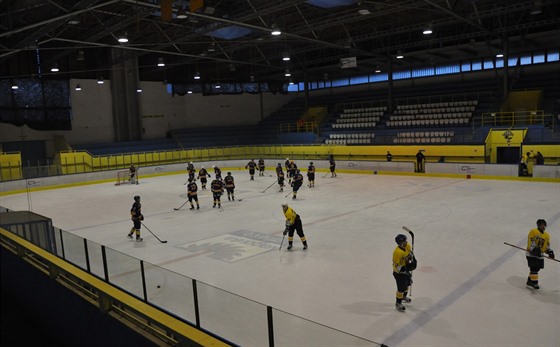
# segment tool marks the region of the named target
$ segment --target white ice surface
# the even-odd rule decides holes
[[[296,200],[284,197],[289,191],[278,192],[276,185],[262,193],[274,180],[271,171],[251,182],[246,171],[233,171],[237,186],[235,202],[227,202],[227,195],[222,197],[223,211],[211,207],[211,194],[208,190],[199,192],[201,211],[190,211],[188,203],[180,211],[173,211],[185,201],[185,174],[142,179],[140,184],[115,186],[109,183],[35,192],[1,197],[0,205],[16,210],[27,210],[30,202],[33,211],[51,218],[55,226],[106,246],[255,301],[358,336],[392,346],[523,346],[560,347],[560,263],[547,261],[540,273],[540,290],[534,293],[525,287],[528,269],[523,251],[507,246],[503,242],[525,246],[527,234],[538,218],[547,219],[553,249],[560,255],[560,184],[532,182],[354,174],[339,174],[335,179],[318,172],[315,189],[302,187]],[[284,220],[280,204],[286,200],[301,217],[310,248],[304,252],[299,238],[295,234],[293,251],[278,250],[279,243],[264,250],[239,249],[235,258],[229,258],[228,248],[203,248],[214,240],[232,239],[230,232],[249,231],[281,238]],[[395,235],[403,232],[401,226],[407,226],[416,233],[415,251],[420,265],[414,275],[412,301],[404,314],[394,309],[396,285],[392,276],[391,263]],[[145,242],[139,243],[126,239],[126,233],[132,228],[129,213],[135,195],[141,195],[146,227],[168,243],[162,245],[146,230],[141,231]],[[187,250],[194,243],[198,245],[198,253]],[[248,327],[242,334],[249,334],[253,329]],[[295,346],[305,342],[291,341]]]

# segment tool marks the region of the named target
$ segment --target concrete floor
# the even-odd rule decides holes
[[[95,184],[0,197],[0,204],[13,210],[24,210],[31,206],[33,211],[52,218],[55,226],[123,253],[279,310],[373,341],[393,346],[524,346],[559,347],[560,341],[560,262],[547,261],[540,273],[540,291],[531,291],[525,287],[528,269],[523,251],[507,246],[504,241],[525,247],[527,234],[538,218],[546,218],[553,248],[560,255],[560,184],[536,182],[355,174],[339,173],[337,179],[318,172],[315,189],[303,187],[295,201],[279,192],[276,185],[262,193],[275,179],[270,171],[250,182],[247,171],[233,171],[237,186],[235,203],[222,196],[223,211],[212,208],[209,190],[199,192],[201,211],[190,211],[187,203],[180,211],[174,211],[185,202],[185,175],[173,175],[142,179],[139,185]],[[391,264],[395,236],[403,232],[402,225],[415,231],[415,251],[420,265],[414,273],[412,300],[404,314],[394,309],[396,285],[392,275]],[[213,322],[217,333],[244,346],[263,344],[260,330],[267,327],[241,308],[231,330]],[[278,250],[284,226],[281,204],[286,200],[301,217],[310,248],[304,252],[296,234],[293,251]],[[278,331],[279,346],[340,345],[336,340],[325,341],[303,320],[301,333],[287,324],[286,331]],[[146,226],[161,239],[169,241],[164,245],[143,229],[144,242],[138,243],[125,238],[132,225],[128,214],[135,195],[141,195]],[[224,305],[244,305],[230,298]],[[164,281],[166,286],[181,285]],[[276,323],[282,325],[281,312]]]

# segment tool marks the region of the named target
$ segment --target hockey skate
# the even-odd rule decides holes
[[[303,250],[307,250],[308,249],[308,245],[306,243],[303,247]]]
[[[290,250],[294,247],[291,245],[292,244],[288,245],[287,250]]]
[[[526,285],[529,289],[538,289],[540,288],[538,284],[539,283],[534,282],[530,280],[527,280]]]
[[[406,309],[402,303],[396,303],[395,306],[397,311],[404,312]]]
[[[405,303],[411,303],[412,299],[408,297],[405,297],[401,300]]]
[[[131,239],[133,238],[131,234],[127,234],[127,236],[130,240]]]
[[[142,242],[143,240],[143,238],[139,237],[137,237],[136,240],[138,242]]]

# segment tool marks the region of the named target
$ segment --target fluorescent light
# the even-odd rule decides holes
[[[185,10],[181,9],[179,9],[177,13],[177,14],[176,18],[179,19],[185,19],[187,18],[187,14],[186,14]]]
[[[142,93],[144,91],[140,88],[137,88],[136,92],[138,93]]]
[[[289,83],[289,85],[293,85],[294,84],[293,79],[290,78]]]
[[[495,57],[499,58],[503,58],[504,55],[501,53],[499,53],[495,55],[497,56]]]
[[[117,39],[118,42],[123,43],[127,43],[129,41],[125,33],[124,35],[120,35]]]
[[[272,28],[271,35],[276,36],[281,35],[282,33],[278,28],[276,25],[272,25]]]
[[[285,77],[290,77],[291,75],[290,71],[287,69],[286,69],[285,73]]]
[[[80,85],[81,84],[77,84],[75,88],[76,91],[81,91],[82,89]]]
[[[404,57],[404,56],[401,51],[398,51],[397,56],[396,54],[396,59],[403,59]]]
[[[200,80],[201,78],[200,73],[198,72],[196,72],[195,76],[194,74],[194,79],[196,80]]]
[[[220,89],[221,87],[221,86],[218,82],[215,86],[216,89]]]
[[[17,90],[19,87],[18,86],[14,84],[14,85],[11,86],[12,91],[13,90]]]
[[[380,73],[381,71],[382,70],[378,67],[377,66],[374,72],[376,73]]]
[[[423,30],[423,34],[425,35],[429,35],[433,33],[433,32],[431,28],[427,28]]]
[[[100,84],[104,84],[104,80],[103,77],[99,77],[97,83]]]
[[[159,57],[161,58],[158,58],[158,61],[157,66],[160,67],[164,67],[165,65],[163,58]]]
[[[57,63],[53,63],[53,64],[50,71],[53,72],[59,72],[59,68]]]
[[[291,59],[289,54],[288,52],[284,52],[283,55],[283,56],[282,60],[285,61],[290,61],[290,59]]]
[[[193,93],[192,90],[190,90],[186,92],[188,93],[186,94],[192,94]]]

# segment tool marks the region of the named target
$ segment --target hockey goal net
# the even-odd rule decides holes
[[[134,177],[131,177],[131,175],[130,170],[121,170],[117,171],[117,180],[115,184],[115,185],[128,184],[139,184],[138,178],[139,176],[139,171],[137,167]]]

